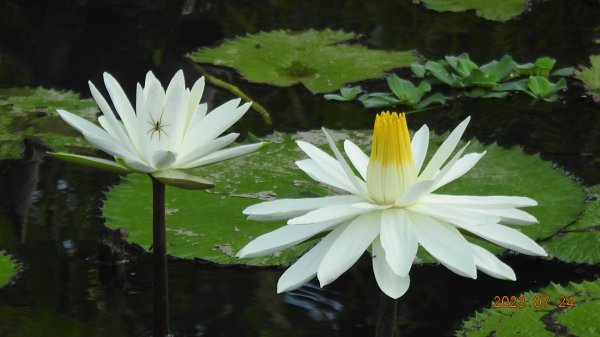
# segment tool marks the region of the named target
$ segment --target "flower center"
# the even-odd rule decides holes
[[[374,127],[371,154],[367,170],[367,177],[366,181],[368,190],[371,196],[377,203],[387,205],[393,204],[404,193],[405,189],[416,181],[417,175],[412,153],[409,133],[404,113],[399,114],[395,113],[383,112],[376,116]]]

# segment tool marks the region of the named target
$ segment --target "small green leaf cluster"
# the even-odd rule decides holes
[[[536,99],[542,99],[549,102],[558,100],[557,92],[567,90],[566,80],[562,77],[570,76],[575,70],[571,67],[563,68],[553,71],[556,60],[548,57],[540,57],[533,63],[517,64],[509,54],[504,56],[499,60],[494,60],[481,66],[470,60],[468,53],[464,53],[458,56],[446,56],[444,60],[434,61],[428,61],[424,64],[411,64],[411,69],[417,77],[423,78],[433,84],[438,83],[447,85],[455,89],[462,89],[464,96],[488,98],[503,98],[513,91],[522,92]],[[549,77],[561,77],[557,82],[552,82]]]
[[[563,76],[570,76],[575,70],[571,67],[553,70],[556,60],[548,57],[540,57],[534,63],[518,64],[508,55],[480,66],[471,60],[466,52],[457,56],[447,56],[442,60],[410,65],[411,70],[416,77],[422,79],[416,87],[411,81],[400,78],[394,74],[388,75],[387,82],[390,92],[382,92],[366,93],[359,96],[361,90],[360,86],[341,89],[341,95],[333,94],[324,95],[327,100],[350,101],[358,97],[365,107],[372,108],[400,105],[406,106],[416,109],[421,109],[435,103],[444,104],[449,98],[438,92],[424,98],[425,94],[431,91],[433,85],[446,85],[455,91],[453,98],[462,96],[488,98],[504,98],[511,92],[522,92],[536,99],[552,102],[558,99],[557,92],[567,90],[566,82]],[[556,82],[552,82],[548,77],[562,77]]]

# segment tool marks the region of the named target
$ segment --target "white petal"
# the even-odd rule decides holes
[[[394,204],[398,207],[404,207],[409,205],[413,203],[429,192],[435,183],[435,180],[425,180],[416,183],[410,186],[404,193]]]
[[[503,279],[515,281],[516,280],[516,276],[513,270],[509,266],[504,263],[491,253],[485,249],[477,245],[473,244],[469,244],[471,248],[473,255],[475,263],[478,269],[491,276],[499,279]]]
[[[507,209],[467,209],[470,211],[476,212],[476,213],[493,215],[501,217],[501,222],[506,224],[525,225],[529,225],[538,223],[537,219],[533,216],[526,212],[518,209],[511,208]]]
[[[467,117],[464,121],[459,124],[451,133],[442,144],[433,156],[419,177],[419,179],[430,179],[437,173],[440,168],[444,163],[451,155],[463,134],[470,120],[470,117]]]
[[[117,81],[108,73],[104,73],[103,76],[105,84],[114,106],[122,121],[127,132],[130,136],[131,139],[136,139],[138,134],[136,127],[136,115],[130,102],[126,95]]]
[[[287,225],[260,236],[249,243],[235,255],[241,258],[249,258],[267,255],[287,248],[297,244],[310,238],[317,234],[327,230],[335,226],[338,223],[330,222],[325,222],[309,225]]]
[[[83,133],[83,136],[92,144],[99,149],[115,157],[126,158],[138,158],[133,155],[123,146],[110,137],[99,137],[94,134]]]
[[[238,105],[242,99],[237,98],[229,101],[216,108],[206,115],[202,120],[202,122],[195,125],[189,130],[189,134],[185,142],[184,146],[189,146],[194,144],[206,142],[217,137],[218,136],[230,127],[244,115],[250,106],[250,102],[238,107]]]
[[[521,207],[536,206],[537,202],[532,199],[524,197],[508,196],[471,196],[455,195],[433,194],[426,194],[419,200],[421,202],[429,204],[439,204],[469,208],[485,209],[492,208],[506,208]]]
[[[402,277],[407,276],[417,252],[418,242],[408,216],[405,211],[397,209],[391,209],[382,211],[380,240],[382,246],[385,251],[385,257],[389,266],[394,273]]]
[[[462,228],[468,231],[503,247],[529,255],[538,256],[547,256],[545,250],[534,241],[524,234],[517,230],[500,224],[483,224],[481,225],[463,225]]]
[[[380,213],[376,212],[372,212],[361,216],[352,221],[344,230],[331,246],[322,260],[317,272],[317,276],[320,282],[321,287],[332,282],[352,266],[361,256],[373,241],[379,234]]]
[[[250,206],[243,210],[243,214],[248,215],[251,220],[265,221],[287,219],[299,216],[313,210],[326,206],[344,204],[351,204],[363,201],[362,197],[351,195],[343,195],[341,196],[335,196],[316,198],[288,199],[282,199],[260,203]]]
[[[358,194],[366,197],[369,195],[367,189],[366,185],[363,181],[356,177],[344,158],[336,146],[333,140],[327,131],[323,128],[322,128],[330,147],[334,154],[337,160],[341,165],[343,170],[350,181],[356,189]]]
[[[175,161],[177,155],[171,151],[167,151],[159,150],[154,153],[151,158],[151,165],[158,170],[162,170],[166,169],[171,168]]]
[[[468,225],[477,225],[487,223],[497,223],[502,219],[498,216],[478,213],[464,209],[448,206],[436,204],[434,205],[427,204],[421,201],[406,208],[408,209],[452,224],[457,226]]]
[[[137,152],[136,148],[128,134],[126,132],[124,127],[122,123],[117,120],[112,110],[107,102],[98,90],[91,81],[88,81],[88,84],[93,97],[96,102],[100,108],[103,114],[104,115],[98,118],[100,123],[107,132],[117,139],[124,145],[128,147],[129,151],[133,153]],[[102,123],[101,119],[105,119],[107,123]]]
[[[350,180],[350,179],[345,173],[340,162],[312,144],[302,141],[296,141],[297,145],[324,171],[330,176],[334,177],[338,181],[349,187],[343,189],[353,194],[358,194],[356,189]]]
[[[128,167],[137,172],[146,173],[151,173],[155,171],[156,171],[156,169],[143,162],[140,161],[134,158],[122,158],[122,162],[121,163]]]
[[[136,156],[138,152],[131,141],[126,134],[123,125],[119,122],[115,120],[111,122],[111,119],[104,115],[98,117],[98,121],[103,128],[111,135],[115,138],[115,141],[125,148],[126,148],[129,153],[131,153],[131,156]]]
[[[181,168],[189,168],[207,165],[236,157],[248,154],[258,150],[266,144],[262,142],[260,143],[251,144],[247,145],[237,146],[213,152],[203,157],[198,160],[186,165]]]
[[[438,182],[434,187],[435,190],[461,177],[473,168],[478,162],[485,154],[485,152],[481,153],[471,153],[467,154],[458,160],[444,176]]]
[[[238,133],[231,133],[224,136],[215,139],[209,142],[205,143],[197,144],[195,148],[191,149],[181,149],[181,152],[177,159],[177,166],[184,167],[191,162],[196,161],[209,154],[218,150],[219,150],[235,141],[239,135]]]
[[[187,129],[190,130],[190,131],[203,120],[206,115],[207,109],[207,105],[206,103],[202,103],[197,106],[195,110],[191,119],[189,128]]]
[[[445,166],[434,175],[434,178],[435,182],[433,187],[432,190],[433,191],[438,188],[440,184],[452,169],[459,160],[462,155],[462,154],[469,144],[469,142],[467,142],[467,144],[461,148]]]
[[[328,234],[316,245],[289,268],[284,273],[279,279],[277,287],[277,292],[279,293],[296,289],[302,286],[316,275],[319,266],[323,258],[331,246],[344,230],[347,226],[347,224],[338,227]]]
[[[459,275],[476,279],[476,267],[470,249],[467,242],[464,238],[455,228],[436,221],[432,218],[428,216],[413,212],[408,212],[415,233],[420,244],[434,257],[441,263],[451,270]]]
[[[354,194],[356,193],[356,189],[354,187],[343,173],[334,175],[330,174],[330,172],[325,169],[312,159],[306,159],[304,160],[296,161],[295,164],[310,177],[314,180],[319,182],[348,192]]]
[[[170,144],[168,148],[178,152],[182,143],[184,134],[184,128],[187,121],[187,101],[185,101],[185,81],[183,71],[179,70],[171,80],[167,88],[165,98],[163,117],[162,123],[166,126],[169,126],[169,134],[168,141]]]
[[[379,239],[374,239],[372,247],[373,251],[373,255],[372,259],[374,275],[379,286],[383,293],[392,298],[396,299],[402,296],[408,290],[410,283],[410,279],[408,275],[402,277],[395,273],[390,267],[386,258],[386,253],[382,247]]]
[[[412,152],[417,174],[420,172],[423,163],[426,156],[428,147],[429,139],[429,130],[427,125],[423,125],[414,135],[411,141],[411,150]]]
[[[371,209],[357,208],[347,204],[336,205],[326,206],[307,213],[308,214],[293,218],[288,221],[288,224],[308,224],[326,221],[333,221],[337,219],[338,223],[343,221],[371,211]]]
[[[196,81],[192,87],[188,101],[188,114],[191,116],[197,109],[201,99],[205,86],[205,78],[201,77]]]
[[[106,132],[106,131],[92,123],[76,115],[64,110],[57,110],[58,114],[64,121],[77,130],[82,133],[87,133],[85,134],[91,135],[97,138],[105,138],[113,142],[116,142],[115,138]]]
[[[366,180],[366,175],[369,159],[369,157],[356,145],[349,140],[344,140],[344,149],[346,154],[358,172],[362,176],[363,180]]]

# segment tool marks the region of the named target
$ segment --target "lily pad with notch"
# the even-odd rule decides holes
[[[566,262],[576,263],[595,264],[600,263],[600,251],[598,248],[600,244],[600,184],[586,189],[588,201],[582,214],[577,221],[570,225],[560,232],[542,243],[543,247],[546,249],[550,256]]]
[[[265,138],[272,144],[261,151],[250,155],[192,170],[193,174],[205,177],[217,185],[209,192],[184,190],[167,187],[166,197],[167,207],[171,214],[167,216],[167,231],[168,255],[190,259],[198,258],[224,264],[287,265],[315,243],[315,239],[267,257],[237,260],[235,253],[254,238],[284,225],[285,221],[259,222],[246,220],[241,211],[248,206],[265,200],[322,196],[334,194],[331,190],[315,183],[293,164],[307,156],[295,145],[295,140],[301,139],[322,147],[328,151],[324,134],[320,130],[293,134],[275,133]],[[439,193],[474,195],[517,195],[530,197],[538,201],[538,206],[526,210],[538,218],[541,224],[515,227],[536,240],[550,237],[575,219],[583,207],[583,192],[579,184],[567,177],[537,156],[525,155],[519,148],[503,149],[495,145],[483,145],[473,140],[468,150],[478,152],[487,151],[486,155],[478,165],[464,177],[442,188]],[[152,242],[151,211],[151,191],[149,178],[141,175],[131,175],[108,192],[103,211],[106,218],[106,226],[113,229],[124,227],[129,231],[129,240],[149,251]],[[370,131],[331,131],[336,142],[348,137],[365,150],[370,147],[371,135]],[[479,239],[468,238],[497,254],[503,252],[502,248]],[[430,155],[445,138],[433,135],[430,144]],[[427,254],[419,253],[419,260],[423,262],[434,262]]]
[[[187,55],[193,62],[213,64],[237,69],[247,81],[285,87],[301,83],[313,93],[328,93],[339,89],[349,83],[383,76],[386,71],[394,68],[405,67],[418,61],[415,51],[392,51],[372,50],[358,44],[348,42],[357,38],[355,33],[327,29],[322,31],[311,30],[299,32],[281,30],[248,35],[225,41],[217,48],[202,48]]]

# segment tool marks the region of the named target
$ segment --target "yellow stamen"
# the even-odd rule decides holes
[[[371,151],[371,155],[367,171],[367,186],[370,194],[378,203],[387,204],[392,204],[402,195],[405,189],[416,181],[417,175],[413,159],[409,134],[405,116],[402,112],[399,116],[397,113],[383,112],[377,116],[375,121]]]

